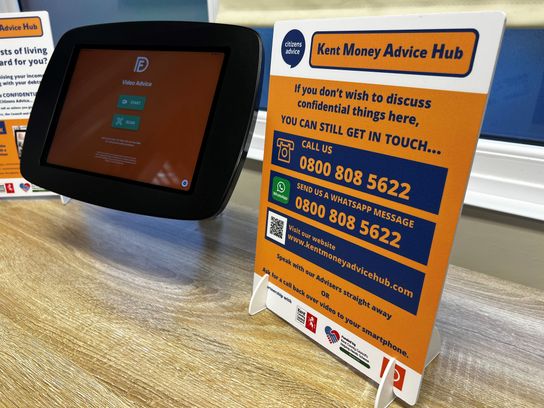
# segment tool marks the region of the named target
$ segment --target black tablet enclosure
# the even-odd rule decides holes
[[[36,97],[26,133],[21,163],[22,176],[35,184],[63,195],[94,204],[135,213],[181,219],[202,219],[216,215],[224,208],[233,190],[247,153],[256,117],[262,70],[262,44],[257,33],[247,28],[220,24],[179,22],[129,22],[82,27],[67,32],[60,40],[50,60]]]

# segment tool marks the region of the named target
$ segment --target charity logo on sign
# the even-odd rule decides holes
[[[282,57],[285,63],[289,65],[292,69],[293,68],[298,65],[302,59],[304,55],[305,49],[305,41],[304,36],[301,31],[294,29],[288,32],[283,39],[281,51]]]
[[[306,317],[305,327],[309,330],[314,333],[316,333],[317,327],[317,317],[307,312]]]
[[[28,183],[20,183],[19,187],[25,192],[27,192],[31,190],[31,184],[27,182]]]
[[[339,332],[333,329],[329,326],[326,326],[325,328],[325,332],[330,343],[332,344],[336,343],[340,340],[340,336]]]
[[[395,364],[394,387],[397,388],[402,391],[403,386],[406,372],[406,370],[402,367],[396,364]],[[385,370],[389,361],[390,360],[386,357],[383,358],[381,369],[380,372],[380,378],[382,377]]]
[[[5,183],[5,189],[6,193],[10,194],[14,194],[15,193],[14,184],[12,183]]]

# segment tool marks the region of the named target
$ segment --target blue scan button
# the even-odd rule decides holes
[[[140,117],[132,115],[114,114],[112,121],[112,127],[118,129],[132,130],[135,131],[139,130],[140,121]]]

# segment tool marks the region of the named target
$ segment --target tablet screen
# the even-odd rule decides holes
[[[130,50],[82,48],[78,52],[62,106],[46,157],[49,164],[185,191],[190,190],[195,172],[225,57],[224,52],[196,51]]]

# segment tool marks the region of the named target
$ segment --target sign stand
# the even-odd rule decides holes
[[[385,369],[377,390],[375,401],[374,408],[386,408],[393,402],[396,397],[394,393],[395,367],[396,359],[392,358],[388,363]]]
[[[375,401],[374,408],[386,408],[393,402],[396,397],[394,392],[395,370],[395,359],[391,359],[387,365],[378,388]],[[441,342],[441,337],[438,329],[434,327],[425,363],[426,368],[440,352]]]
[[[67,205],[71,200],[71,198],[61,195],[60,196],[60,200],[62,204],[63,205]]]
[[[266,309],[267,308],[266,304],[268,288],[267,290],[269,275],[264,273],[254,290],[250,300],[248,312],[252,316]]]
[[[375,401],[374,408],[386,408],[393,402],[396,397],[394,392],[395,370],[395,365],[396,361],[393,357],[389,361],[385,369],[377,390]],[[249,304],[248,313],[252,316],[266,309],[267,308],[266,301],[267,301],[269,274],[264,274],[258,282],[252,294]],[[434,327],[425,362],[425,368],[429,365],[440,352],[441,342],[441,337],[438,329]]]

